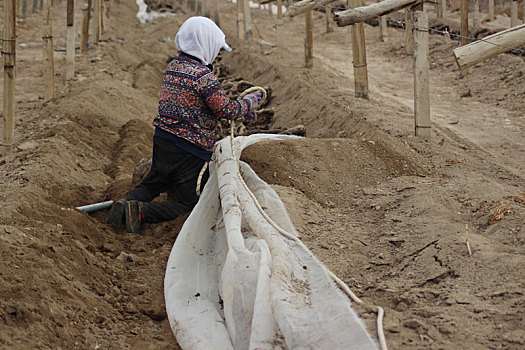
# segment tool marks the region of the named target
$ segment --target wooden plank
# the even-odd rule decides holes
[[[11,146],[14,142],[14,119],[15,103],[14,99],[15,85],[16,46],[16,0],[4,0],[4,24],[2,40],[2,57],[4,69],[3,80],[3,111],[2,144]]]
[[[313,68],[313,8],[305,12],[305,64],[306,68]]]
[[[481,40],[476,41],[464,46],[459,47],[453,50],[457,65],[462,70],[492,57],[510,50],[512,48],[517,48],[525,46],[525,24],[523,24],[486,37]]]
[[[418,3],[422,3],[422,0],[386,0],[371,5],[353,8],[344,11],[334,12],[333,18],[336,22],[338,26],[345,26],[367,21],[367,20],[394,12],[409,6],[412,6]]]
[[[424,12],[418,11],[414,13],[414,27],[413,31],[414,37],[414,101],[415,135],[430,139],[431,134],[429,80],[429,44],[428,21],[428,15]]]
[[[43,76],[45,88],[45,92],[44,94],[46,99],[52,99],[55,95],[55,88],[54,65],[54,53],[53,46],[52,25],[51,0],[45,0],[43,12],[43,33],[42,37],[43,41]]]

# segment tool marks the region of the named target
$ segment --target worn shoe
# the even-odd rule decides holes
[[[141,203],[135,200],[125,201],[125,211],[124,209],[125,217],[125,221],[126,229],[128,233],[133,233],[140,234],[140,228],[142,220]]]
[[[118,200],[113,203],[113,204],[110,210],[110,212],[107,221],[108,224],[120,225],[124,225],[125,221],[124,213],[125,205],[125,201],[123,200]]]

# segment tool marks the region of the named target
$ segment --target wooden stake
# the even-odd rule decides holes
[[[460,41],[461,45],[465,45],[469,42],[468,38],[469,34],[468,17],[468,0],[461,0],[461,8],[460,6],[461,14],[460,34],[461,36]]]
[[[251,11],[249,5],[249,1],[251,0],[245,0],[243,1],[244,7],[243,5],[244,11],[244,24],[246,35],[246,40],[252,41],[253,39],[253,33],[252,24]]]
[[[246,36],[245,28],[244,9],[244,0],[237,0],[237,28],[238,38],[244,40],[245,40]],[[248,1],[250,0],[245,0]]]
[[[329,33],[334,31],[333,26],[333,22],[331,16],[331,6],[326,4],[325,9],[326,28],[326,32]]]
[[[29,0],[22,0],[22,18],[25,19],[26,19],[27,15],[27,1]]]
[[[2,143],[5,145],[12,145],[14,141],[14,117],[15,103],[14,99],[15,83],[16,46],[16,0],[4,0],[4,25],[2,41],[2,54],[4,70],[3,80],[3,116]]]
[[[99,0],[100,6],[100,13],[99,11],[100,19],[100,35],[102,36],[104,32],[104,14],[105,10],[104,6],[105,4],[105,0]]]
[[[415,26],[413,30],[414,38],[414,101],[415,123],[415,135],[430,139],[431,133],[430,108],[429,91],[429,44],[428,21],[428,15],[424,12],[414,12]]]
[[[369,94],[366,53],[364,29],[364,25],[362,22],[351,25],[352,50],[353,56],[354,77],[355,91],[355,97],[369,99]],[[362,6],[362,0],[350,0],[349,4],[351,8],[356,8]]]
[[[45,87],[45,99],[52,99],[55,95],[55,88],[54,65],[54,53],[53,46],[52,25],[51,0],[45,0],[43,15],[43,36],[42,34],[43,42],[43,75]]]
[[[446,14],[446,0],[440,0],[440,11],[439,9],[438,17],[443,18],[445,18]]]
[[[89,25],[91,16],[92,0],[86,0],[86,8],[82,10],[85,11],[84,14],[82,30],[81,44],[80,51],[81,49],[81,54],[85,54],[87,50],[87,45],[89,37]]]
[[[94,0],[95,2],[95,9],[93,25],[94,27],[94,35],[93,44],[95,44],[95,45],[99,42],[100,38],[100,22],[101,6],[100,4],[101,0]]]
[[[480,17],[479,4],[479,0],[474,0],[474,6],[472,15],[473,17],[472,21],[473,25],[473,27],[475,30],[479,28],[480,26]]]
[[[406,54],[411,55],[413,54],[413,24],[414,12],[413,8],[406,8],[405,13],[405,50]]]
[[[277,20],[281,20],[283,19],[282,8],[282,0],[277,0]]]
[[[510,10],[511,18],[511,22],[510,26],[513,27],[518,25],[518,1],[516,0],[511,0],[511,6]]]
[[[379,22],[379,31],[378,40],[383,41],[384,41],[384,32],[387,26],[386,25],[386,21],[384,16],[379,16],[378,20]],[[376,0],[377,3],[381,2],[381,0]]]
[[[74,0],[67,0],[67,19],[66,48],[66,79],[71,79],[74,77],[75,69],[75,37],[74,14]]]
[[[212,4],[214,16],[214,20],[218,27],[219,26],[220,28],[219,7],[219,0],[212,0]]]
[[[488,0],[489,16],[490,21],[494,21],[495,17],[495,11],[494,0]]]
[[[305,12],[305,35],[306,33],[305,42],[305,68],[313,68],[313,10],[311,9]]]
[[[203,0],[203,12],[205,17],[210,18],[211,14],[210,7],[210,1],[208,0]]]

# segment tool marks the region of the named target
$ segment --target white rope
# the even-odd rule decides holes
[[[230,134],[232,155],[237,164],[237,172],[242,185],[254,202],[254,203],[261,214],[267,221],[274,228],[282,235],[297,242],[302,248],[308,251],[306,246],[299,238],[283,229],[272,220],[266,213],[251,190],[249,189],[242,176],[240,171],[239,160],[237,159],[234,142],[234,122],[230,121]],[[386,338],[384,337],[383,325],[384,309],[378,306],[374,306],[377,310],[377,330],[380,346],[382,350],[387,350]],[[345,282],[340,279],[323,264],[322,265],[328,273],[331,278],[342,288],[351,299],[357,303],[370,306],[365,303],[354,294]],[[251,87],[240,95],[239,99],[251,92],[258,90],[264,91],[264,89],[260,87]],[[263,102],[266,98],[266,92],[263,92]]]
[[[201,191],[201,186],[202,178],[208,166],[209,162],[205,162],[203,166],[200,171],[197,181],[196,189],[196,193],[197,197],[200,197]]]

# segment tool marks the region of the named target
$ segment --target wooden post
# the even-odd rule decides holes
[[[305,68],[313,68],[313,11],[314,10],[310,9],[305,12],[305,35],[306,33],[305,42]]]
[[[366,51],[364,29],[364,24],[361,22],[352,25],[351,28],[352,46],[353,60],[354,74],[355,96],[359,98],[369,99],[369,92],[367,68]],[[350,7],[354,8],[362,6],[362,0],[350,0]]]
[[[411,55],[413,54],[413,33],[412,35],[413,28],[413,24],[414,12],[413,8],[409,7],[405,9],[405,50],[406,54]]]
[[[480,17],[479,4],[479,0],[474,0],[474,6],[472,15],[473,17],[472,21],[473,23],[473,27],[476,31],[480,26]]]
[[[461,13],[460,34],[461,36],[460,41],[461,45],[465,45],[468,44],[469,40],[468,38],[469,34],[468,17],[468,0],[461,0],[461,8],[460,6]]]
[[[14,99],[15,85],[16,44],[16,0],[4,0],[4,24],[2,40],[2,54],[4,70],[3,79],[3,116],[2,143],[5,145],[12,145],[14,141],[14,117],[15,103]]]
[[[219,26],[220,28],[219,7],[219,0],[212,0],[213,12],[214,20],[218,27]]]
[[[440,18],[445,18],[446,14],[446,0],[440,0],[440,6],[438,14],[439,19]]]
[[[378,40],[383,41],[381,42],[385,41],[385,35],[384,31],[387,29],[386,20],[384,16],[380,16],[378,17],[379,25],[379,31]],[[376,2],[378,3],[382,0],[378,0]]]
[[[90,21],[92,4],[92,0],[86,0],[86,8],[83,9],[84,13],[83,23],[82,30],[81,44],[80,46],[81,54],[85,54],[87,50],[87,45],[89,38],[89,25]]]
[[[252,41],[253,39],[253,33],[252,24],[251,11],[249,5],[249,1],[251,0],[245,0],[243,1],[244,5],[244,24],[246,35],[246,40]]]
[[[22,0],[22,18],[25,19],[26,19],[27,15],[27,1],[29,0]]]
[[[486,37],[482,40],[476,41],[464,46],[459,47],[453,50],[458,66],[461,70],[463,70],[487,59],[507,51],[511,48],[517,48],[525,45],[525,24],[522,24]]]
[[[100,19],[100,35],[102,36],[104,32],[104,17],[105,7],[104,9],[105,1],[103,0],[98,0],[100,5],[100,9],[99,13]]]
[[[66,44],[66,79],[71,79],[74,77],[75,67],[75,37],[74,14],[74,0],[67,0],[67,16],[66,21],[67,21]]]
[[[45,4],[43,14],[43,36],[42,34],[43,42],[43,75],[45,87],[45,98],[50,99],[55,96],[55,88],[54,65],[54,53],[53,46],[52,25],[51,0],[45,0]]]
[[[196,0],[197,2],[196,11],[196,15],[199,16],[203,14],[203,0]]]
[[[414,38],[414,102],[415,124],[415,135],[430,139],[431,133],[430,108],[429,91],[429,44],[428,21],[428,15],[424,12],[414,12],[415,25],[413,30]]]
[[[100,39],[100,20],[101,8],[100,4],[101,0],[93,0],[95,1],[94,18],[93,24],[94,28],[94,35],[93,44],[97,44]]]
[[[489,15],[489,19],[490,21],[494,21],[495,17],[495,13],[494,0],[488,0]]]
[[[38,7],[38,0],[33,0],[33,5],[32,12],[33,14],[37,13]]]
[[[237,0],[237,28],[238,38],[244,40],[245,40],[246,36],[245,28],[244,9],[244,0]],[[245,0],[248,1],[250,0]]]
[[[510,7],[511,22],[510,26],[513,27],[518,25],[518,1],[516,0],[511,0],[511,9]]]
[[[277,0],[277,20],[281,20],[283,19],[282,8],[282,0]],[[271,6],[270,7],[271,9]]]
[[[326,28],[326,32],[329,33],[334,31],[333,26],[333,22],[331,16],[331,6],[326,4],[325,9]]]
[[[208,0],[203,0],[203,12],[205,17],[210,18],[211,14],[210,7],[210,1]]]

